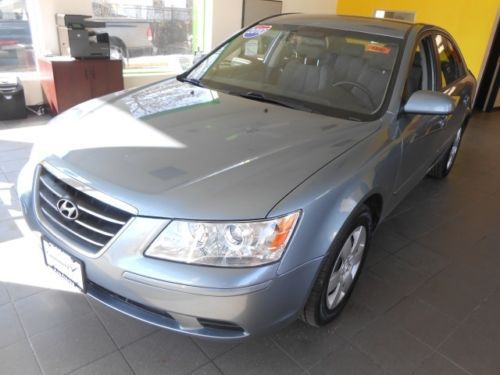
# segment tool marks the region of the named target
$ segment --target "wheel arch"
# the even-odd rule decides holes
[[[292,238],[293,245],[303,249],[310,254],[305,256],[296,251],[292,254],[285,254],[279,269],[278,274],[285,273],[305,262],[327,255],[338,234],[347,223],[360,211],[363,206],[367,206],[372,216],[373,224],[372,231],[380,222],[383,217],[384,202],[383,191],[375,188],[370,189],[366,184],[357,184],[354,186],[349,184],[341,190],[337,190],[335,194],[330,195],[334,199],[326,199],[322,202],[315,202],[314,208],[309,207],[303,212],[299,226],[303,226],[300,230],[305,233],[306,239],[300,238]],[[315,212],[322,211],[319,215],[311,213],[311,209]]]
[[[287,214],[300,208],[302,213],[296,232],[300,234],[292,237],[289,244],[289,249],[285,252],[278,270],[278,274],[286,273],[311,260],[324,257],[343,226],[363,205],[367,205],[372,214],[375,225],[380,223],[395,203],[395,199],[392,193],[397,165],[399,164],[399,149],[395,147],[389,147],[389,141],[387,137],[387,127],[381,126],[379,130],[374,132],[373,136],[367,138],[310,177],[303,183],[297,187],[273,208],[268,215],[269,217]]]
[[[382,216],[383,208],[384,201],[383,200],[382,194],[378,193],[373,193],[373,194],[367,197],[363,202],[370,210],[371,212],[374,225],[374,228],[376,228],[380,222]]]
[[[122,48],[126,49],[127,47],[125,42],[119,37],[110,35],[109,38],[110,43],[111,45],[115,45]]]

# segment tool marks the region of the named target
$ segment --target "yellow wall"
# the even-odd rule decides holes
[[[494,25],[497,12],[500,6],[500,0],[422,0],[418,1],[412,0],[337,0],[337,14],[343,14],[365,16],[372,17],[375,9],[410,11],[416,12],[416,22],[429,23],[442,27],[452,34],[457,41],[470,70],[478,77]]]

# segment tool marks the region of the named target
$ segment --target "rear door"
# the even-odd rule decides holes
[[[448,36],[443,33],[437,32],[433,34],[433,40],[438,66],[438,90],[448,95],[454,100],[456,107],[455,111],[451,115],[446,116],[443,131],[438,134],[437,147],[438,154],[441,154],[447,150],[451,143],[459,127],[463,124],[469,110],[471,103],[471,87],[468,83],[467,78],[467,71],[461,55],[455,43]]]

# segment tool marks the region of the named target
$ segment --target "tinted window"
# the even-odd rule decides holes
[[[434,77],[435,68],[433,68],[434,62],[434,54],[432,36],[425,36],[417,45],[414,54],[413,60],[410,68],[405,86],[405,89],[403,97],[403,101],[407,101],[414,92],[421,90],[433,90],[435,86]]]
[[[322,28],[287,25],[261,24],[248,30],[223,46],[190,74],[189,78],[200,80],[205,86],[235,94],[256,93],[291,103],[299,104],[309,110],[334,116],[359,118],[376,113],[383,102],[394,68],[400,45],[400,40],[380,36]]]
[[[465,69],[460,55],[452,42],[443,35],[437,34],[435,37],[435,41],[439,57],[441,76],[441,86],[444,87],[465,75]]]

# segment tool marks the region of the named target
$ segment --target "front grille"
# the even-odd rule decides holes
[[[87,252],[95,254],[101,250],[120,230],[128,221],[132,215],[115,207],[111,206],[76,189],[56,177],[43,167],[39,176],[38,193],[38,206],[40,215],[60,236],[71,241]],[[68,220],[59,213],[57,202],[63,198],[67,198],[76,204],[79,214],[77,220]]]
[[[132,306],[144,312],[148,312],[154,314],[163,319],[167,319],[173,322],[175,320],[168,312],[150,307],[147,306],[117,294],[87,279],[86,282],[86,287],[90,294],[97,298],[100,296],[105,295],[107,296],[106,301],[109,305],[110,302],[109,299],[119,302],[119,303]],[[116,303],[112,303],[110,304],[116,305]]]

